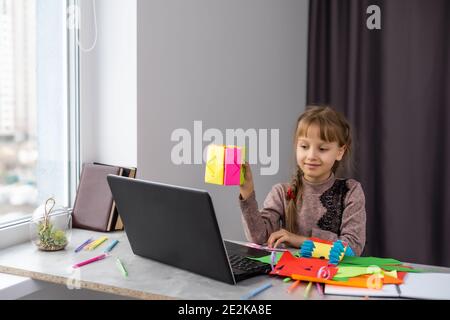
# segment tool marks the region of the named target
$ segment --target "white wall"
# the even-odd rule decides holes
[[[83,162],[94,161],[125,166],[136,166],[137,162],[136,67],[136,0],[96,0],[96,14],[98,30],[98,37],[97,42],[93,50],[89,52],[81,52],[80,66],[81,78],[81,156]],[[82,48],[89,49],[95,41],[95,28],[93,6],[93,0],[81,0],[81,18],[80,41]]]
[[[307,43],[308,33],[308,0],[138,0],[138,174],[140,178],[207,190],[211,194],[223,237],[231,239],[244,240],[240,209],[238,203],[239,188],[208,185],[204,183],[205,164],[191,164],[175,165],[171,156],[172,147],[180,143],[171,141],[172,132],[180,128],[187,129],[193,137],[195,120],[203,121],[203,129],[216,128],[224,134],[226,129],[279,129],[279,152],[274,151],[272,143],[268,147],[279,159],[279,169],[275,175],[265,176],[261,174],[262,160],[253,166],[257,197],[260,206],[273,185],[290,180],[293,169],[291,158],[293,154],[292,142],[296,119],[304,109],[306,100]],[[194,142],[201,150],[209,144],[200,138]],[[195,151],[192,145],[191,152]]]

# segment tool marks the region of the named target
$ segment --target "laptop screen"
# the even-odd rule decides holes
[[[200,190],[128,178],[119,176],[109,175],[107,179],[113,195],[119,213],[123,221],[130,244],[134,254],[154,260],[230,284],[236,284],[233,276],[215,214],[211,198],[207,191]]]

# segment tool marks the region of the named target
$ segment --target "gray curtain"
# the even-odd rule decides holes
[[[344,0],[310,0],[310,15],[308,77],[308,92],[307,99],[309,104],[330,104],[345,114],[353,125],[355,142],[354,169],[347,173],[362,182],[366,197],[368,239],[365,255],[371,255],[397,258],[403,261],[437,265],[450,266],[450,63],[450,0],[388,0],[384,1]],[[366,26],[367,8],[374,4],[381,8],[381,30],[369,30]]]

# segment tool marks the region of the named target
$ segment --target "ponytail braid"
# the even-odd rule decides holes
[[[303,182],[302,181],[303,173],[301,169],[297,165],[297,170],[293,177],[293,178],[286,194],[286,199],[288,202],[285,218],[285,224],[286,230],[292,233],[297,233],[297,203],[302,197]]]

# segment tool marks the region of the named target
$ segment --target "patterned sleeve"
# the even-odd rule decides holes
[[[239,195],[240,207],[241,207],[244,230],[248,241],[260,244],[266,243],[270,235],[274,232],[280,229],[280,224],[284,216],[284,190],[282,184],[277,184],[272,189],[267,196],[264,202],[263,209],[259,210],[254,191],[247,200],[243,200]]]

